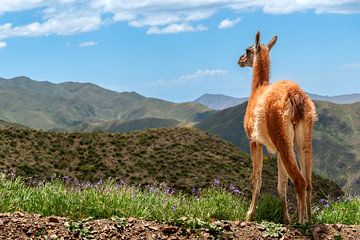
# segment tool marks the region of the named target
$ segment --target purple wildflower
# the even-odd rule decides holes
[[[26,179],[26,184],[30,186],[35,186],[37,182],[36,182],[35,178],[31,177],[30,177]]]
[[[169,195],[173,195],[175,192],[176,191],[172,188],[168,187],[166,187],[165,192],[164,190],[165,194]]]
[[[175,212],[176,212],[177,208],[175,204],[172,206],[172,211]]]
[[[350,195],[347,195],[345,199],[345,201],[347,204],[350,200]]]
[[[71,180],[71,177],[69,176],[65,176],[61,177],[61,179],[65,184],[69,184]]]
[[[324,203],[325,201],[325,199],[321,198],[319,201],[320,203]]]
[[[243,194],[235,185],[231,183],[229,187],[229,191],[234,194]]]
[[[329,208],[329,202],[326,202],[324,206],[325,208]]]
[[[102,186],[104,182],[103,179],[99,179],[95,184],[97,186]]]
[[[193,196],[194,194],[196,198],[200,198],[201,192],[201,188],[199,188],[193,187],[192,190]]]
[[[238,189],[234,189],[233,192],[235,194],[242,194],[242,192]]]
[[[220,180],[217,178],[216,177],[213,181],[213,185],[214,187],[218,187],[220,183]]]

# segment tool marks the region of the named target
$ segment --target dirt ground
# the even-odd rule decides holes
[[[136,219],[123,219],[115,218],[111,220],[89,220],[82,222],[73,222],[66,218],[58,217],[44,217],[34,214],[18,213],[10,213],[0,214],[0,239],[105,239],[143,239],[156,240],[169,239],[173,240],[192,239],[284,239],[316,239],[314,240],[331,239],[337,240],[344,239],[351,239],[356,240],[360,239],[360,225],[353,226],[337,224],[319,225],[314,225],[305,231],[292,227],[287,227],[277,231],[278,237],[269,237],[268,229],[259,224],[248,222],[230,222],[224,221],[216,223],[217,228],[191,230],[190,228],[180,224],[179,226],[170,225]]]

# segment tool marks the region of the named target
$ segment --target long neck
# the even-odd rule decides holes
[[[253,72],[252,89],[252,93],[254,93],[260,86],[264,86],[269,85],[270,64],[270,61],[268,51],[262,49],[255,57],[253,67]]]

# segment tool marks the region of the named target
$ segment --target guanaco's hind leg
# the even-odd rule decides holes
[[[306,181],[297,164],[293,147],[294,147],[294,129],[292,124],[279,112],[274,111],[269,114],[269,119],[276,119],[269,125],[269,133],[271,137],[277,148],[282,163],[286,171],[293,183],[295,188],[297,200],[298,223],[304,223],[305,201],[305,195]]]
[[[262,183],[262,174],[263,160],[262,145],[258,143],[252,142],[250,144],[251,157],[253,170],[252,177],[252,200],[249,208],[247,213],[246,220],[250,222],[255,214],[256,207],[259,196]]]
[[[307,185],[306,190],[306,221],[311,223],[311,211],[312,189],[312,122],[300,121],[298,125],[296,126],[295,131],[295,142],[298,153],[300,160],[300,165],[302,173],[305,177]]]
[[[281,203],[282,203],[283,208],[284,222],[285,224],[289,224],[290,223],[290,219],[288,211],[287,194],[288,179],[288,175],[285,168],[284,168],[279,152],[277,155],[278,175],[278,185],[277,187]]]

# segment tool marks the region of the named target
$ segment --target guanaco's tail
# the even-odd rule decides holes
[[[297,89],[290,92],[289,93],[289,99],[292,110],[292,117],[291,121],[294,123],[296,123],[304,119],[305,113],[305,97],[306,97],[305,93]]]

